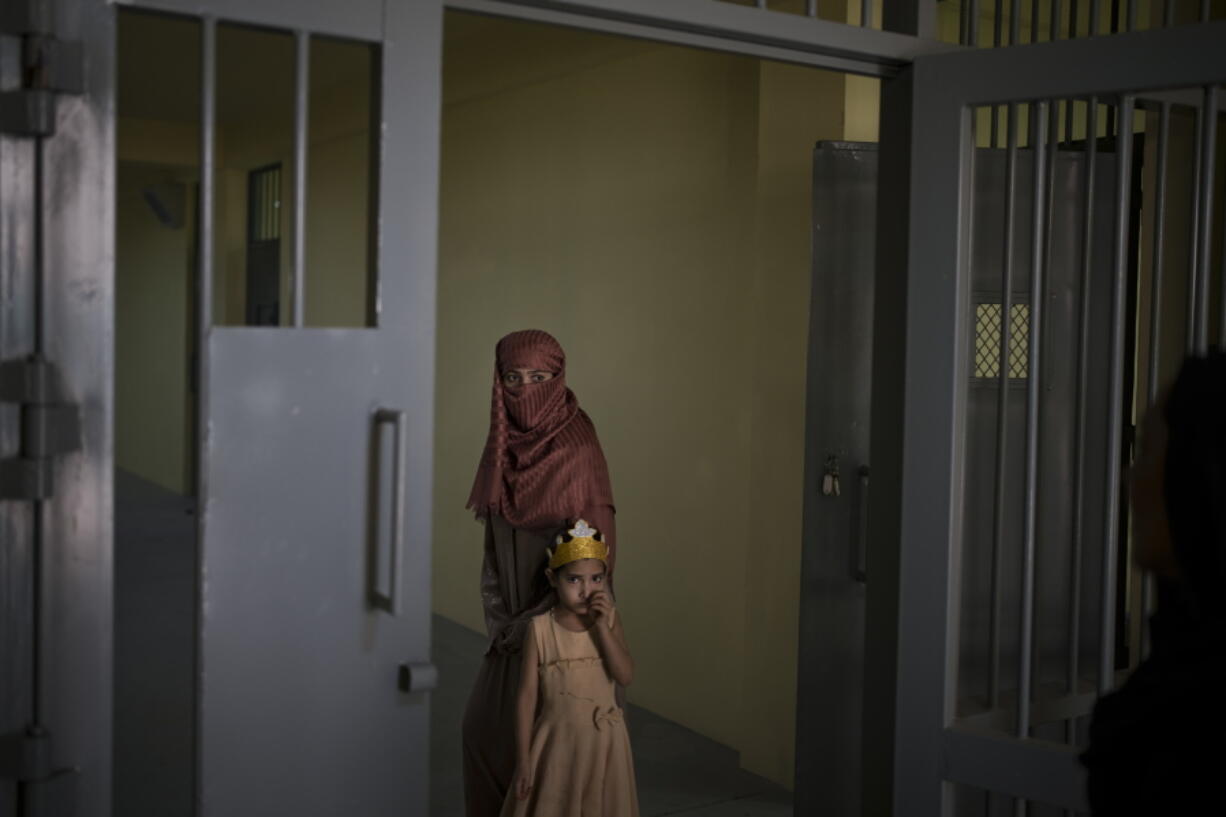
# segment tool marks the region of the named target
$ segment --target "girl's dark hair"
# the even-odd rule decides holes
[[[1185,361],[1167,399],[1164,415],[1168,433],[1163,487],[1171,540],[1183,583],[1202,612],[1218,616],[1226,615],[1226,352],[1216,351],[1204,357],[1191,357]]]

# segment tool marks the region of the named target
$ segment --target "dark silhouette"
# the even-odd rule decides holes
[[[1140,452],[1130,481],[1134,516],[1134,554],[1138,565],[1156,575],[1157,609],[1150,621],[1152,651],[1121,688],[1099,700],[1092,715],[1089,747],[1082,757],[1088,773],[1088,796],[1094,817],[1118,815],[1174,815],[1224,813],[1223,777],[1226,772],[1226,353],[1216,352],[1204,358],[1188,358],[1162,403],[1144,421]]]

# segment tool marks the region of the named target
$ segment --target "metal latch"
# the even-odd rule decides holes
[[[20,457],[0,459],[0,499],[43,500],[53,495],[53,458],[81,448],[81,428],[79,407],[66,399],[62,378],[54,365],[40,356],[0,362],[0,402],[20,404]]]
[[[75,812],[77,768],[53,769],[51,736],[44,728],[33,726],[22,734],[0,737],[0,779],[16,781],[20,789],[19,801],[22,805],[21,817],[71,817]]]
[[[45,0],[5,0],[0,10],[0,54],[20,54],[21,87],[0,92],[0,132],[20,136],[49,136],[54,133],[56,112],[55,99],[57,94],[81,94],[84,87],[83,52],[80,43],[59,41],[53,36],[50,3]]]

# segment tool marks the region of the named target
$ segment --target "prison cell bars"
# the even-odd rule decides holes
[[[1086,101],[1085,178],[1082,200],[1082,217],[1080,241],[1078,354],[1074,441],[1075,449],[1074,486],[1070,563],[1071,589],[1068,629],[1069,642],[1068,647],[1067,689],[1069,694],[1078,693],[1080,676],[1081,600],[1086,502],[1084,487],[1087,470],[1086,455],[1090,336],[1093,254],[1094,210],[1094,192],[1097,181],[1097,128],[1098,98],[1092,96]],[[1076,719],[1070,719],[1066,724],[1066,739],[1071,745],[1077,742]]]
[[[217,47],[217,18],[205,16],[202,20],[202,41],[201,154],[199,276],[200,299],[198,311],[200,344],[207,343],[207,332],[213,324],[213,312],[215,205],[215,163]],[[295,31],[294,147],[293,255],[292,259],[293,327],[302,329],[305,319],[305,248],[307,200],[310,35],[304,31]]]
[[[1034,648],[1035,578],[1040,425],[1039,400],[1044,388],[1043,355],[1045,285],[1054,205],[1055,160],[1059,142],[1059,123],[1051,118],[1061,99],[1031,103],[1029,145],[1033,158],[1032,179],[1030,312],[1029,316],[1022,583],[1015,733],[1022,740],[1031,735],[1033,696],[1037,659]],[[1123,96],[1114,120],[1117,164],[1113,232],[1110,334],[1109,415],[1104,546],[1101,561],[1102,606],[1099,631],[1098,690],[1103,693],[1114,685],[1116,572],[1118,565],[1119,501],[1122,451],[1126,292],[1129,276],[1129,235],[1132,177],[1134,96]],[[1099,99],[1086,99],[1085,169],[1080,242],[1080,319],[1078,327],[1076,421],[1076,464],[1068,635],[1067,692],[1078,692],[1080,669],[1080,593],[1086,512],[1083,486],[1087,468],[1084,448],[1087,428],[1089,337]],[[1008,388],[1015,210],[1017,198],[1017,102],[1007,105],[1004,242],[1002,267],[995,480],[988,693],[990,709],[999,706],[1001,563],[1005,474],[1008,468],[1006,395]],[[1169,105],[1163,105],[1159,135],[1159,189],[1165,189]],[[1066,741],[1076,743],[1076,718],[1065,720]],[[1028,803],[1014,799],[1015,812],[1025,814]],[[1156,260],[1156,287],[1161,287],[1161,257]],[[1164,209],[1154,218],[1156,227],[1165,223]],[[1152,344],[1149,358],[1156,360]]]
[[[1101,0],[1089,0],[1085,26],[1085,36],[1092,37],[1137,31],[1152,27],[1156,18],[1151,9],[1149,20],[1141,20],[1141,4],[1135,0],[1111,0],[1105,16]],[[1028,27],[1026,36],[1027,44],[1039,42],[1040,23],[1045,12],[1050,23],[1049,40],[1078,37],[1082,5],[1078,0],[1070,0],[1067,18],[1062,0],[1030,0]],[[960,0],[957,24],[957,42],[963,46],[979,47],[980,0]],[[992,47],[1023,44],[1019,36],[1010,37],[1007,43],[1002,42],[1001,34],[1006,16],[1020,18],[1024,0],[1011,0],[1008,12],[1004,7],[1004,0],[996,0],[994,7]],[[848,24],[866,28],[878,27],[885,30],[885,26],[874,26],[872,0],[859,0],[859,23],[853,23],[849,14],[845,20]],[[1165,0],[1161,19],[1156,25],[1166,27],[1174,24],[1174,12],[1177,0]],[[1195,19],[1203,22],[1212,19],[1210,0],[1201,0]],[[803,15],[812,18],[820,17],[817,0],[805,0]],[[753,0],[757,9],[770,10],[770,0]],[[939,0],[930,0],[934,7]]]
[[[1030,122],[1033,161],[1032,174],[1031,253],[1026,414],[1025,447],[1025,479],[1024,498],[1020,653],[1018,667],[1018,693],[1016,723],[1016,737],[1027,738],[1030,732],[1034,625],[1036,531],[1038,516],[1039,403],[1042,378],[1042,319],[1045,313],[1044,305],[1045,263],[1047,240],[1046,220],[1047,146],[1043,138],[1049,113],[1047,101],[1033,104]]]
[[[1007,401],[1010,367],[1012,296],[1015,235],[1014,216],[1018,148],[1017,139],[1018,107],[1015,102],[1007,107],[1007,117],[1004,222],[1000,319],[1000,362],[998,374],[999,393],[997,397],[996,460],[998,464],[995,475],[993,516],[994,522],[990,575],[988,697],[989,707],[994,709],[999,705],[1000,681],[1001,590],[1003,582],[1003,541],[1006,533],[1004,511],[1006,499],[1005,469],[998,465],[1006,462],[1008,418]]]

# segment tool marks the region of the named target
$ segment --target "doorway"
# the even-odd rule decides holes
[[[831,72],[648,42],[448,12],[445,23],[435,501],[434,612],[463,633],[484,632],[475,583],[481,564],[480,532],[464,506],[487,426],[493,345],[506,332],[534,326],[555,333],[568,353],[568,381],[599,431],[612,473],[619,512],[619,600],[640,672],[630,692],[632,728],[654,714],[725,747],[736,765],[763,781],[763,806],[791,810],[797,685],[811,249],[812,148],[819,139],[875,138],[875,118],[857,118],[867,82]],[[695,772],[687,779],[689,808],[755,794],[728,775]],[[458,712],[447,719],[441,706],[433,715],[435,734],[459,733]],[[455,750],[444,748],[435,765],[451,763]],[[471,680],[457,694],[460,709]]]

